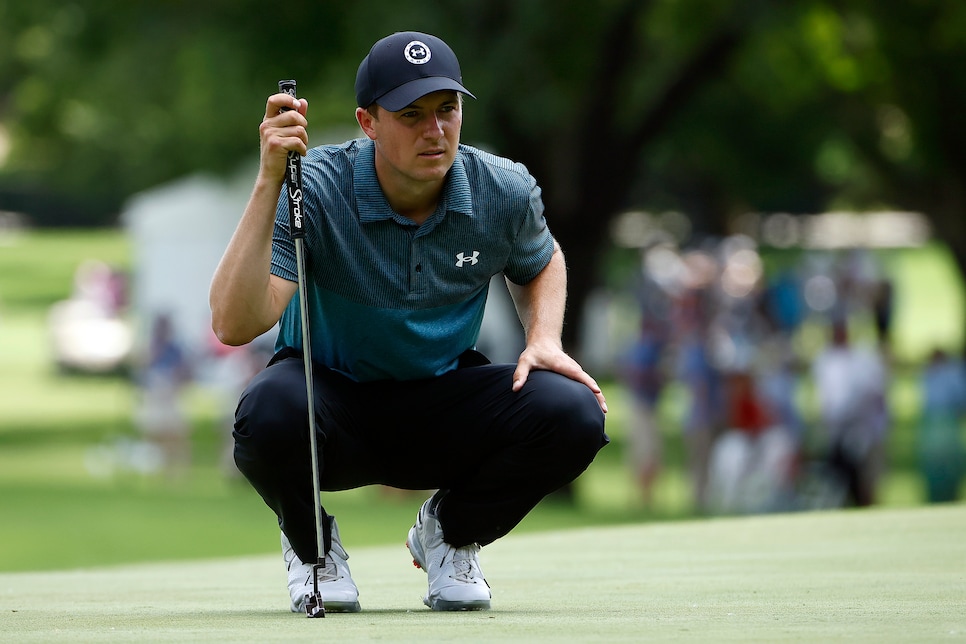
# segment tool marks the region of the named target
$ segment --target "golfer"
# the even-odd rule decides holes
[[[604,428],[605,399],[597,383],[561,348],[566,293],[565,256],[546,226],[540,189],[524,166],[459,143],[466,90],[456,55],[445,42],[432,35],[407,31],[378,40],[360,64],[356,81],[356,118],[364,137],[338,145],[307,148],[307,102],[282,93],[269,97],[260,130],[260,166],[252,195],[212,280],[210,295],[213,330],[226,345],[243,345],[278,325],[275,356],[244,390],[236,410],[234,455],[238,467],[277,517],[293,612],[301,612],[313,588],[313,563],[318,560],[313,486],[303,350],[312,352],[320,485],[324,493],[378,484],[404,489],[437,491],[420,508],[406,542],[416,565],[429,574],[425,604],[434,610],[489,609],[491,593],[479,564],[479,549],[510,532],[546,495],[576,479],[608,441]],[[515,364],[492,364],[475,350],[491,276],[504,275],[525,331],[526,346]],[[361,610],[335,519],[322,509],[325,566],[318,573],[318,588],[328,612]],[[295,250],[289,228],[288,194],[283,185],[289,150],[303,155],[301,215],[305,218],[306,292],[298,294]],[[301,347],[300,296],[307,302],[312,347]]]

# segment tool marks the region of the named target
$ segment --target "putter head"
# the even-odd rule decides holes
[[[304,606],[307,618],[325,618],[325,611],[323,601],[321,596],[318,592],[310,594],[306,594]]]
[[[318,587],[318,574],[320,569],[324,568],[324,559],[320,559],[313,567],[312,573],[313,577],[313,593],[306,595],[304,604],[306,612],[306,616],[309,618],[325,617],[325,612],[323,599]]]

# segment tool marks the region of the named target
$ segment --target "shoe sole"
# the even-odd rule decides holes
[[[326,613],[354,613],[361,612],[361,606],[359,602],[343,602],[325,601],[323,597],[323,607]],[[302,605],[290,604],[290,610],[294,613],[304,613],[304,603]]]
[[[434,611],[478,611],[490,609],[490,600],[479,600],[456,602],[436,599],[434,602],[428,602],[424,599],[424,603]]]

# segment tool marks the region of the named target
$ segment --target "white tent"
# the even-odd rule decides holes
[[[168,315],[173,319],[178,337],[190,349],[202,350],[210,339],[210,313],[208,295],[211,278],[245,207],[253,177],[245,173],[232,180],[227,181],[204,175],[194,175],[135,195],[127,204],[121,219],[131,238],[133,257],[131,292],[133,310],[142,338],[151,320],[160,315]]]

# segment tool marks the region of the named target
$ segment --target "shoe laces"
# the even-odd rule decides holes
[[[319,583],[332,582],[341,579],[338,568],[334,560],[330,557],[326,557],[324,561],[324,566],[317,569],[318,579]]]
[[[452,579],[466,583],[475,583],[476,579],[474,575],[474,571],[476,567],[476,548],[472,546],[457,549],[453,549],[452,564],[454,571],[450,576]]]

